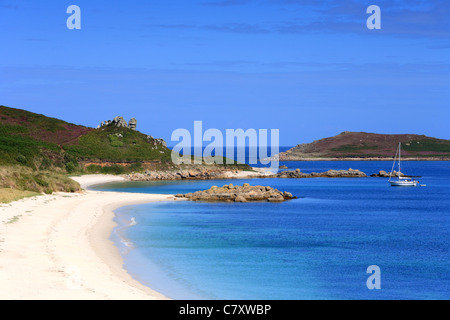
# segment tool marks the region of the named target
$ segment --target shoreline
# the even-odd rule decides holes
[[[110,238],[112,232],[116,224],[113,220],[115,209],[128,205],[161,201],[175,201],[172,195],[92,191],[86,188],[95,185],[115,181],[124,181],[124,178],[110,175],[87,175],[73,178],[85,189],[82,193],[59,193],[38,196],[0,205],[0,300],[167,300],[168,298],[135,280],[123,267],[123,260],[118,249]]]
[[[111,234],[116,226],[114,210],[124,206],[154,202],[179,201],[174,195],[95,191],[88,188],[97,185],[110,182],[130,181],[123,176],[95,174],[71,177],[84,189],[82,193],[57,193],[26,198],[7,204],[0,204],[0,300],[171,300],[135,279],[123,267],[124,261],[117,247],[111,238]],[[270,173],[264,168],[255,168],[254,172],[241,171],[228,173],[226,179],[235,179],[271,177]]]

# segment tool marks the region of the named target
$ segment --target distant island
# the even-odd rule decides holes
[[[350,132],[346,131],[336,136],[322,139],[309,143],[297,145],[293,148],[281,153],[279,159],[283,161],[322,160],[391,160],[395,156],[395,152],[399,142],[402,142],[402,159],[407,160],[450,160],[450,140],[439,139],[415,134],[381,134],[361,132]]]

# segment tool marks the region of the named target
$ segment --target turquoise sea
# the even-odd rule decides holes
[[[450,299],[450,293],[450,162],[412,161],[402,163],[404,172],[418,176],[422,186],[413,188],[391,187],[385,178],[334,178],[219,180],[116,183],[96,187],[100,190],[172,194],[189,192],[230,183],[237,184],[268,185],[293,194],[299,198],[281,203],[227,203],[165,202],[123,207],[115,211],[118,224],[112,235],[124,258],[126,268],[136,279],[171,298],[178,299],[253,299],[261,300],[338,299]],[[319,172],[331,169],[359,169],[368,174],[383,170],[390,171],[392,163],[376,161],[315,161],[311,162],[281,162],[291,169],[299,168],[304,172]],[[367,267],[377,264],[381,271],[381,289],[368,290],[366,283],[368,278]]]

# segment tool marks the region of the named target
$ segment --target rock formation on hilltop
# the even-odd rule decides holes
[[[135,118],[131,118],[128,124],[128,128],[133,130],[137,130],[137,120]]]
[[[117,116],[112,120],[108,120],[101,122],[101,123],[97,128],[101,128],[109,126],[118,127],[122,127],[137,131],[137,121],[135,118],[131,118],[127,125],[127,123],[122,116]],[[167,145],[165,141],[161,138],[155,138],[150,135],[147,135],[147,142],[156,146],[156,145],[160,145],[164,147],[165,148],[167,148]]]
[[[108,120],[101,122],[101,123],[98,127],[98,128],[106,126],[110,126],[123,127],[131,129],[136,131],[137,125],[137,120],[134,118],[130,119],[129,123],[126,122],[123,117],[119,116],[117,116],[112,120]]]

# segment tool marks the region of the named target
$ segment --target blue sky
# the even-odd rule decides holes
[[[204,129],[280,129],[280,145],[294,145],[338,134],[343,131],[362,131],[380,133],[414,133],[450,139],[449,119],[450,79],[450,1],[398,1],[234,0],[165,1],[157,0],[111,1],[98,0],[44,1],[0,0],[0,104],[32,111],[86,126],[96,127],[100,122],[120,115],[127,119],[136,117],[139,131],[170,141],[171,132],[179,127],[193,130],[194,120],[202,120]],[[81,30],[67,30],[67,7],[73,3],[81,8]],[[373,3],[381,8],[381,30],[367,30],[367,7]]]

